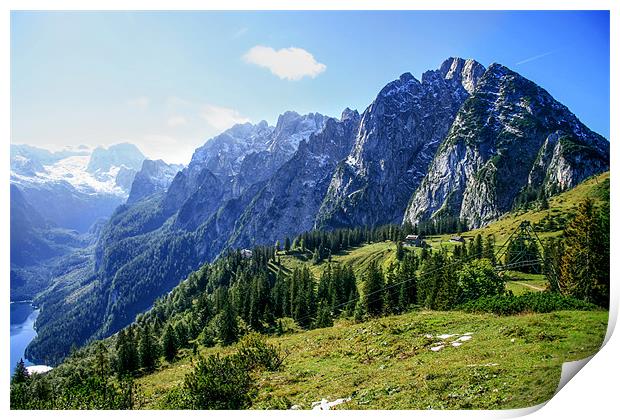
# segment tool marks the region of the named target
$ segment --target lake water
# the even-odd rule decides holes
[[[25,302],[16,302],[10,304],[10,371],[12,376],[16,365],[22,357],[27,367],[34,364],[25,358],[24,353],[26,348],[36,335],[34,328],[34,323],[40,311],[34,308],[31,303]]]

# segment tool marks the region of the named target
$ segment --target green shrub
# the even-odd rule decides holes
[[[467,302],[459,306],[458,309],[468,312],[488,312],[500,315],[511,315],[528,312],[541,313],[546,313],[559,310],[594,310],[598,308],[597,306],[577,299],[550,292],[529,292],[519,296],[510,295],[492,296],[485,296],[473,301]]]
[[[458,283],[458,302],[468,302],[479,298],[485,296],[501,295],[505,289],[505,282],[499,277],[491,263],[488,259],[475,260],[464,265],[457,273]]]
[[[256,385],[245,365],[237,356],[223,357],[219,355],[210,355],[207,359],[200,357],[192,372],[186,375],[182,386],[176,388],[167,395],[164,404],[164,408],[183,409],[245,409],[250,406],[256,390]]]
[[[269,344],[265,341],[264,337],[257,333],[250,333],[242,338],[238,345],[238,351],[237,356],[242,363],[245,364],[248,370],[261,369],[265,369],[271,371],[275,371],[279,369],[284,361],[284,357],[275,346]]]

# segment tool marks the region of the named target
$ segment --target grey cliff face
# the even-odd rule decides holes
[[[322,131],[310,136],[307,142],[303,140],[294,156],[280,168],[255,197],[242,215],[229,242],[229,246],[250,246],[256,244],[271,243],[313,228],[316,216],[336,166],[349,152],[359,125],[360,117],[356,111],[346,110],[346,116],[340,120],[328,119]]]
[[[542,188],[546,191],[570,188],[589,176],[607,170],[609,166],[609,143],[583,125],[567,108],[556,101],[543,89],[504,66],[493,64],[483,75],[470,98],[464,102],[425,177],[412,197],[405,214],[405,220],[414,224],[423,220],[448,216],[464,219],[470,228],[479,227],[495,219],[512,208],[517,196],[527,188]]]
[[[248,154],[242,161],[239,172],[232,182],[233,195],[238,196],[247,188],[254,183],[264,181],[270,178],[286,161],[290,159],[297,150],[301,142],[308,139],[311,135],[323,129],[327,117],[317,113],[302,115],[292,111],[287,111],[279,117],[265,150]]]
[[[141,170],[135,176],[131,185],[131,188],[127,202],[129,204],[136,202],[143,198],[159,192],[165,191],[170,185],[176,174],[183,168],[182,165],[168,164],[161,160],[147,160],[143,162]]]
[[[452,58],[443,63],[439,70],[424,72],[421,83],[408,72],[387,85],[362,115],[361,124],[352,149],[344,163],[339,166],[333,177],[317,218],[317,227],[327,228],[394,223],[400,223],[409,199],[423,178],[440,142],[444,139],[457,112],[484,71],[484,67],[475,61]]]
[[[252,184],[269,179],[277,169],[293,155],[301,141],[322,128],[325,117],[319,114],[300,115],[289,111],[279,117],[276,127],[270,127],[264,120],[255,125],[249,123],[239,124],[210,140],[196,150],[187,168],[177,174],[171,184],[164,203],[165,210],[170,214],[179,210],[190,199],[194,204],[189,203],[185,208],[183,220],[194,220],[190,228],[194,228],[199,224],[206,221],[215,211],[229,199],[237,198]],[[190,217],[188,208],[201,213]],[[191,198],[194,194],[203,195],[203,199]],[[210,185],[203,185],[206,179]]]

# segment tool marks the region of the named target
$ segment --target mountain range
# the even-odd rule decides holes
[[[121,143],[105,148],[99,147],[91,151],[86,146],[54,152],[26,145],[11,145],[11,198],[10,203],[11,225],[11,300],[29,299],[45,288],[55,273],[67,271],[74,264],[67,264],[67,258],[73,254],[81,254],[97,240],[99,229],[116,208],[131,196],[130,190],[135,184],[136,194],[143,190],[150,194],[167,188],[181,165],[168,165],[161,161],[149,161],[133,144]],[[133,182],[136,176],[139,182]]]
[[[549,196],[568,189],[588,177],[609,169],[609,142],[583,125],[570,111],[539,86],[500,64],[492,64],[487,68],[473,60],[449,58],[437,69],[425,72],[420,81],[408,72],[386,85],[362,114],[346,108],[338,119],[314,113],[303,115],[288,111],[280,116],[274,128],[265,122],[236,125],[198,148],[185,169],[165,167],[156,162],[144,163],[123,201],[99,229],[87,263],[74,272],[70,268],[52,281],[54,293],[45,292],[36,299],[42,310],[38,323],[39,335],[28,348],[27,357],[51,363],[61,359],[73,344],[80,345],[90,339],[107,336],[125,326],[204,262],[212,261],[226,249],[273,243],[307,230],[423,222],[447,218],[458,219],[470,229],[492,221],[528,197],[542,194]],[[97,164],[90,168],[103,179],[110,179],[108,167]],[[175,174],[169,184],[157,180]]]

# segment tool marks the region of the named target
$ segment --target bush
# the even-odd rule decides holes
[[[297,333],[303,331],[302,329],[293,318],[287,317],[282,318],[278,318],[276,321],[276,326],[275,330],[277,335],[280,335],[292,333]]]
[[[561,310],[596,310],[598,307],[590,303],[571,297],[563,296],[559,294],[550,292],[530,292],[519,296],[510,295],[490,296],[483,297],[473,301],[467,302],[459,306],[458,309],[468,312],[488,312],[500,315],[511,315],[528,312],[541,313],[546,313]]]
[[[271,371],[275,371],[280,368],[285,358],[276,347],[266,342],[263,336],[257,333],[252,333],[243,337],[239,344],[237,356],[241,362],[245,365],[248,370],[261,369],[265,369]]]
[[[168,394],[165,401],[165,408],[184,409],[245,409],[250,406],[256,390],[255,383],[245,365],[237,356],[222,357],[218,354],[205,359],[201,357],[191,373],[187,374],[181,387],[178,387]]]
[[[470,262],[464,265],[457,273],[458,281],[458,302],[462,303],[474,300],[484,296],[502,295],[505,289],[505,284],[503,280],[496,272],[488,259],[481,259]]]

